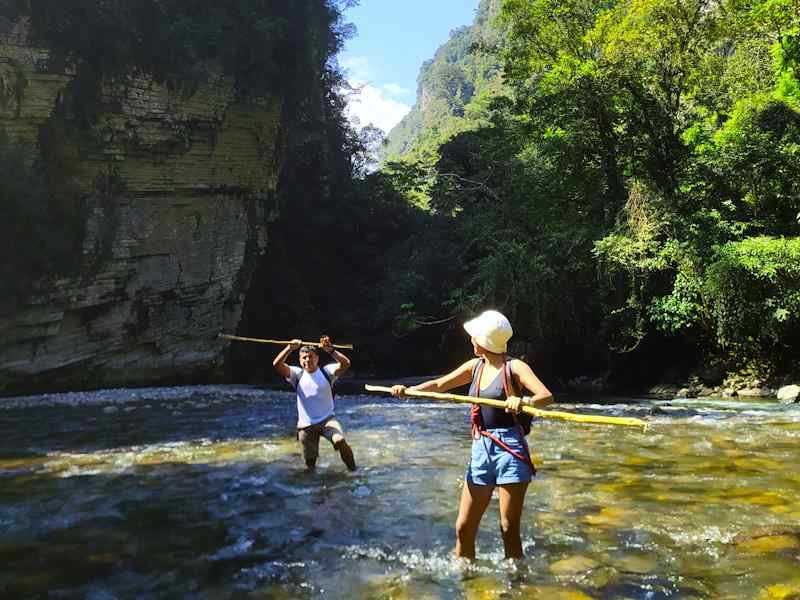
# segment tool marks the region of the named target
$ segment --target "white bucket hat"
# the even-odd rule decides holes
[[[499,354],[506,352],[508,340],[513,336],[513,330],[510,323],[506,317],[498,311],[492,310],[488,310],[477,317],[464,323],[463,327],[476,343],[491,352]]]

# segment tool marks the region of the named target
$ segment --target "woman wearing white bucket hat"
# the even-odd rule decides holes
[[[497,311],[489,310],[462,325],[470,336],[475,357],[444,376],[407,388],[401,385],[393,386],[392,393],[401,397],[407,390],[444,392],[470,383],[469,395],[484,398],[505,399],[506,410],[474,405],[471,412],[473,433],[472,453],[467,467],[456,526],[455,556],[473,559],[475,555],[475,541],[480,521],[491,499],[494,488],[499,487],[500,524],[506,558],[521,558],[523,554],[520,535],[520,524],[526,489],[535,472],[525,439],[531,421],[518,414],[523,404],[542,408],[552,403],[552,395],[526,363],[506,356],[507,344],[513,333],[509,320]],[[532,397],[519,397],[515,390],[526,390],[532,393]]]

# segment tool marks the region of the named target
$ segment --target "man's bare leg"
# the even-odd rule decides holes
[[[335,445],[335,449],[339,451],[341,458],[344,463],[350,471],[356,471],[356,465],[353,452],[351,448],[347,442],[343,438]]]

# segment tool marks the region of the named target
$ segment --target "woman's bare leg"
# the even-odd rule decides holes
[[[494,486],[489,485],[483,486],[465,482],[462,492],[456,526],[456,537],[455,556],[475,559],[475,541],[481,518],[490,502]]]
[[[519,483],[499,485],[500,528],[505,550],[506,558],[523,558],[520,531],[520,524],[525,495],[528,483]]]

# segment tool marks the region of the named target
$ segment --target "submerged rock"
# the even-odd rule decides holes
[[[582,520],[590,525],[601,526],[612,526],[624,524],[630,515],[630,511],[619,507],[611,506],[607,507],[604,507],[599,513],[585,516]]]
[[[599,567],[600,563],[588,557],[579,555],[575,555],[567,558],[556,561],[549,566],[550,571],[557,575],[575,575],[585,573]]]
[[[526,598],[539,598],[551,600],[592,600],[592,596],[590,596],[578,588],[563,588],[555,586],[535,586],[531,587],[525,586],[522,589]]]
[[[786,529],[776,528],[764,528],[738,534],[733,540],[733,544],[738,551],[750,554],[766,554],[778,552],[786,550],[795,550],[800,549],[800,532]]]
[[[762,590],[756,598],[758,600],[796,600],[800,599],[800,578],[791,581],[770,586]]]
[[[622,557],[615,561],[616,566],[623,572],[639,574],[645,574],[653,572],[658,568],[658,562],[656,557],[644,555],[630,555]]]

